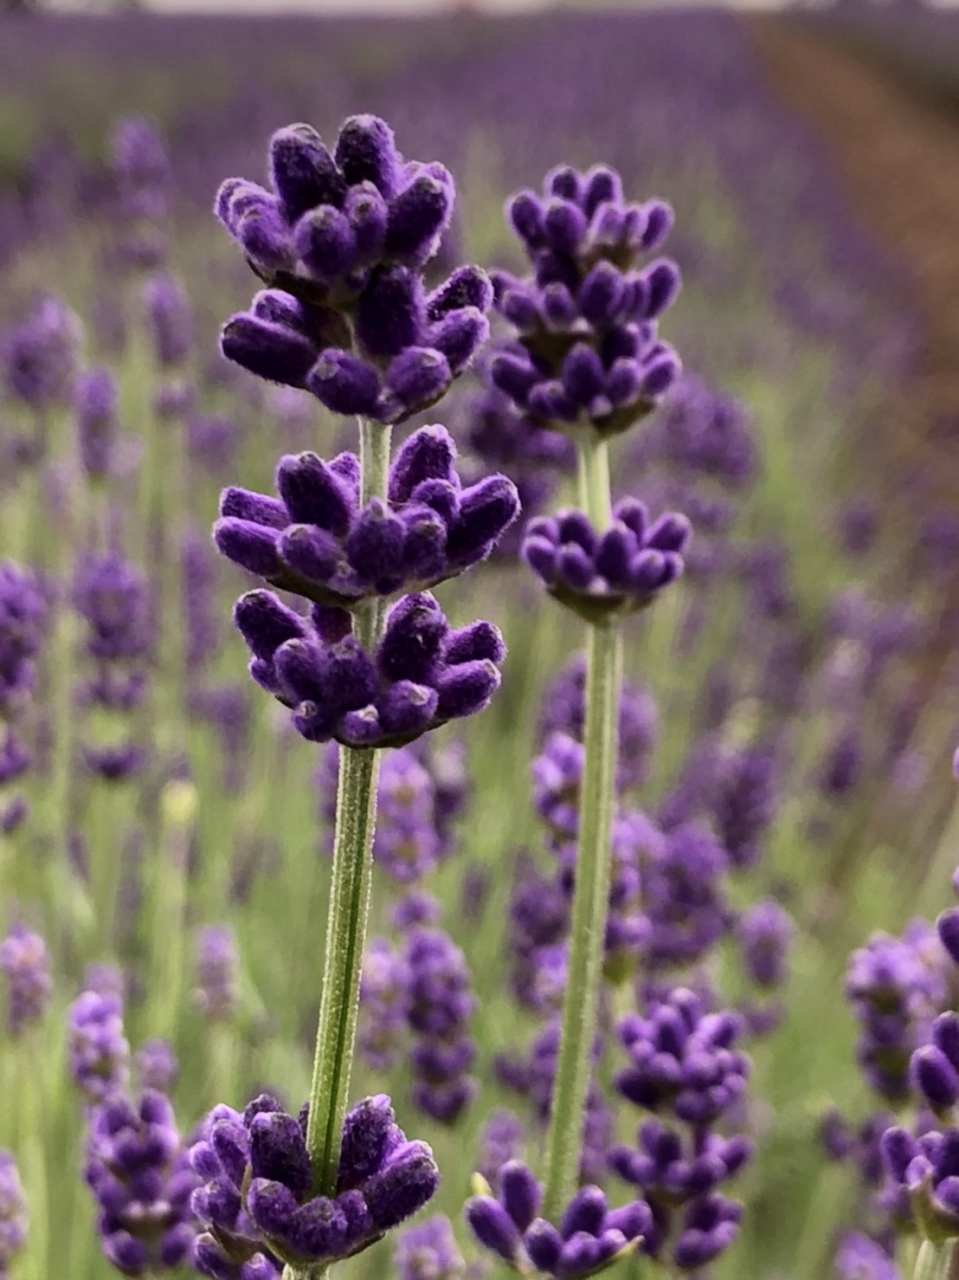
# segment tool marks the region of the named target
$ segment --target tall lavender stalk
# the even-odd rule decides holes
[[[390,464],[391,426],[436,403],[488,335],[489,281],[479,269],[464,267],[427,295],[421,269],[435,252],[452,213],[453,181],[442,165],[404,162],[384,121],[361,115],[345,122],[332,155],[312,128],[301,124],[278,131],[271,141],[272,192],[238,178],[225,182],[217,198],[217,213],[266,285],[248,312],[231,318],[222,334],[225,355],[260,377],[312,392],[329,410],[359,418],[359,456],[345,452],[328,464],[310,452],[280,459],[276,498],[236,488],[224,490],[214,537],[220,551],[242,567],[313,604],[308,621],[266,591],[251,591],[238,602],[234,618],[253,654],[251,675],[293,711],[294,727],[311,742],[339,742],[340,758],[331,894],[314,1066],[304,1134],[272,1099],[260,1099],[228,1119],[244,1158],[225,1167],[215,1146],[196,1150],[193,1166],[211,1182],[194,1200],[205,1231],[197,1247],[200,1270],[214,1277],[239,1258],[284,1263],[287,1280],[319,1274],[335,1261],[359,1251],[422,1206],[435,1190],[438,1174],[428,1146],[404,1140],[384,1096],[347,1110],[371,884],[379,752],[486,706],[497,685],[504,648],[497,630],[485,621],[452,631],[428,589],[485,558],[519,511],[516,489],[499,475],[464,488],[454,469],[455,447],[445,428],[433,425],[413,434]],[[260,1183],[282,1169],[279,1207],[259,1195]],[[209,1192],[225,1174],[238,1192],[227,1204]],[[263,1154],[267,1128],[284,1151],[281,1165]],[[319,1233],[308,1226],[315,1216],[330,1224]]]
[[[635,258],[659,245],[671,227],[672,213],[663,203],[625,204],[618,174],[601,165],[583,174],[563,165],[547,175],[543,197],[526,190],[511,198],[507,214],[532,263],[533,275],[520,279],[501,271],[494,276],[495,306],[516,331],[516,339],[491,361],[491,380],[533,424],[566,432],[577,442],[581,509],[534,520],[527,527],[522,556],[559,602],[588,622],[583,779],[568,970],[547,1141],[543,1215],[556,1222],[576,1188],[596,1023],[610,885],[610,842],[614,805],[623,617],[645,606],[683,570],[680,554],[690,533],[684,518],[667,514],[651,524],[643,504],[627,499],[611,508],[609,441],[647,414],[680,372],[678,357],[657,335],[656,321],[678,293],[679,277],[675,264],[660,258],[640,270],[632,269]]]

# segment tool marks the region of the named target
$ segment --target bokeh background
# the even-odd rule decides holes
[[[457,177],[458,210],[439,265],[522,266],[502,214],[505,197],[559,163],[616,165],[631,197],[664,196],[677,210],[669,249],[682,268],[685,289],[666,326],[692,379],[686,396],[616,448],[616,488],[689,508],[698,549],[677,598],[630,629],[626,677],[657,700],[657,745],[633,801],[668,827],[672,811],[707,817],[730,848],[740,833],[762,852],[727,888],[735,907],[773,895],[797,920],[792,972],[774,1033],[755,1040],[758,1158],[746,1181],[747,1218],[722,1273],[809,1280],[827,1274],[840,1232],[863,1208],[854,1173],[824,1160],[818,1126],[831,1105],[861,1121],[876,1104],[855,1065],[856,1017],[842,995],[848,955],[876,929],[894,931],[947,905],[956,848],[951,770],[959,700],[959,13],[916,5],[851,1],[765,12],[668,8],[434,6],[435,12],[328,15],[52,10],[20,4],[0,13],[0,338],[14,334],[42,297],[58,297],[83,321],[82,364],[108,364],[119,382],[120,461],[107,493],[88,491],[75,465],[75,410],[69,397],[43,417],[46,454],[36,457],[37,413],[7,386],[0,394],[0,549],[45,574],[53,603],[36,692],[19,728],[36,761],[19,783],[32,814],[4,843],[0,926],[23,920],[46,938],[53,965],[53,1008],[31,1035],[1,1042],[0,1144],[17,1152],[34,1215],[16,1276],[107,1277],[82,1176],[82,1113],[65,1068],[64,1020],[92,962],[120,965],[126,981],[126,1032],[133,1047],[162,1034],[181,1060],[175,1098],[185,1131],[208,1106],[270,1086],[296,1106],[307,1091],[324,929],[332,787],[328,754],[300,740],[245,674],[246,654],[228,619],[246,579],[216,555],[208,536],[222,484],[267,489],[279,453],[352,447],[352,432],[304,394],[265,386],[220,358],[216,335],[226,317],[247,305],[256,282],[210,212],[216,188],[230,174],[262,179],[269,133],[292,120],[310,121],[328,138],[352,111],[388,118],[406,155],[443,161]],[[464,795],[442,856],[428,878],[476,992],[477,1097],[452,1131],[414,1113],[405,1059],[386,1075],[358,1064],[354,1094],[390,1088],[408,1129],[432,1141],[445,1176],[438,1208],[457,1219],[490,1112],[528,1107],[502,1063],[522,1060],[546,1015],[516,1001],[517,888],[553,874],[527,776],[540,748],[543,690],[582,643],[581,630],[524,577],[513,549],[442,597],[458,618],[495,617],[511,646],[501,696],[462,733],[441,735],[429,785],[451,774]],[[105,512],[114,545],[161,602],[179,657],[144,652],[151,695],[132,726],[141,764],[118,781],[84,763],[83,748],[113,744],[116,725],[86,719],[73,698],[84,678],[85,615],[72,594],[92,503]],[[191,305],[189,348],[172,381],[182,398],[172,416],[156,409],[169,384],[141,298],[144,279],[121,254],[115,131],[134,115],[152,123],[169,155],[161,269],[180,280]],[[670,422],[713,412],[723,403],[746,437],[743,467],[670,448]],[[227,1012],[206,1017],[196,959],[203,929],[225,925],[235,948]],[[477,377],[441,407],[471,466],[500,459],[480,429]],[[752,792],[729,781],[725,802],[693,785],[707,750],[719,750],[730,778],[751,752],[769,765]],[[515,472],[532,511],[572,498],[569,475],[524,463]],[[714,969],[731,1000],[749,1000],[732,939]],[[398,887],[383,876],[375,888],[374,931],[389,937]],[[381,1275],[390,1263],[388,1245],[352,1263],[352,1274]]]

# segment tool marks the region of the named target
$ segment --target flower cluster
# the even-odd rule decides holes
[[[348,614],[314,608],[310,622],[290,610],[268,591],[251,591],[241,598],[235,610],[235,621],[253,654],[250,670],[254,680],[294,711],[293,724],[310,741],[321,742],[333,739],[350,748],[401,745],[448,721],[473,714],[485,708],[500,682],[498,664],[506,653],[498,629],[482,621],[457,630],[451,629],[436,600],[427,592],[404,597],[388,614],[384,634],[372,657],[350,633]]]
[[[74,390],[74,405],[76,417],[78,446],[81,465],[90,481],[99,482],[109,477],[114,467],[118,432],[118,389],[115,376],[108,366],[100,366],[81,373],[77,378]]]
[[[115,993],[87,990],[70,1006],[68,1024],[68,1055],[70,1072],[74,1082],[88,1101],[95,1104],[124,1087],[129,1075],[130,1047],[124,1033],[122,997]]]
[[[371,598],[433,587],[485,558],[520,510],[515,486],[503,476],[490,476],[464,490],[454,468],[456,448],[444,426],[431,426],[415,432],[398,453],[390,469],[388,501],[376,498],[359,508],[359,461],[353,453],[343,453],[328,464],[312,453],[281,458],[276,475],[277,499],[231,487],[224,491],[214,537],[222,554],[274,585],[326,606],[354,609]]]
[[[218,1106],[206,1119],[203,1138],[191,1149],[192,1166],[205,1183],[193,1193],[192,1207],[204,1230],[197,1242],[196,1264],[201,1273],[217,1280],[248,1280],[242,1268],[258,1255],[282,1260],[293,1266],[326,1265],[364,1250],[427,1203],[438,1186],[438,1172],[427,1144],[408,1140],[396,1124],[388,1098],[381,1095],[364,1100],[348,1112],[344,1125],[336,1193],[332,1198],[314,1194],[312,1165],[305,1143],[306,1108],[298,1120],[284,1112],[275,1098],[261,1094],[240,1114],[225,1106]]]
[[[0,1149],[0,1276],[6,1277],[9,1273],[9,1268],[26,1243],[30,1215],[27,1200],[12,1153]]]
[[[421,269],[435,253],[453,212],[454,181],[443,165],[403,161],[388,125],[373,116],[354,116],[342,125],[332,156],[311,126],[296,124],[274,134],[270,148],[272,191],[242,179],[228,179],[217,194],[216,212],[229,232],[243,247],[254,270],[270,287],[255,297],[250,312],[232,317],[223,330],[223,353],[257,375],[282,384],[308,389],[335,413],[358,414],[386,423],[398,422],[438,401],[489,335],[485,314],[493,300],[490,282],[478,268],[461,268],[430,294],[423,287]]]
[[[589,424],[603,436],[621,433],[646,414],[681,373],[676,352],[657,338],[657,320],[679,293],[679,272],[671,260],[657,259],[638,271],[632,267],[638,256],[658,248],[670,231],[673,211],[659,200],[640,205],[624,203],[620,175],[602,165],[583,174],[563,165],[547,175],[543,198],[528,190],[513,197],[508,208],[509,219],[533,265],[533,276],[521,280],[502,271],[494,275],[495,306],[517,331],[519,342],[495,357],[491,370],[493,381],[533,419],[567,431]]]
[[[111,139],[110,167],[114,185],[116,226],[118,233],[112,245],[118,266],[151,269],[161,265],[168,251],[162,227],[169,210],[171,181],[170,163],[163,142],[149,122],[141,117],[128,117],[120,122]]]
[[[465,1273],[465,1262],[460,1252],[448,1217],[438,1215],[399,1234],[393,1260],[398,1280],[456,1280]]]
[[[196,983],[194,999],[205,1017],[212,1021],[229,1021],[235,1013],[239,1002],[238,981],[239,959],[234,935],[230,926],[210,926],[200,930],[196,939]]]
[[[944,1131],[932,1130],[917,1138],[901,1127],[891,1127],[882,1137],[882,1155],[888,1171],[896,1186],[907,1193],[915,1217],[924,1236],[935,1241],[959,1238],[959,1129],[949,1128]]]
[[[11,398],[29,407],[40,416],[55,406],[68,404],[76,374],[82,338],[82,327],[78,318],[64,303],[52,296],[39,300],[25,320],[9,334],[0,350],[0,368],[6,389]]]
[[[561,1280],[578,1280],[604,1269],[640,1243],[653,1223],[650,1210],[642,1200],[635,1201],[619,1209],[609,1209],[604,1191],[594,1185],[581,1188],[566,1207],[557,1227],[539,1215],[543,1189],[521,1161],[509,1161],[500,1171],[498,1192],[496,1196],[480,1176],[476,1175],[477,1193],[467,1204],[466,1216],[477,1241],[515,1270],[527,1275],[531,1270]]]
[[[646,608],[663,589],[683,573],[682,553],[690,537],[690,524],[684,516],[669,512],[651,523],[644,504],[628,497],[615,504],[611,527],[598,532],[584,514],[575,510],[560,511],[553,517],[539,517],[528,524],[521,552],[526,563],[543,580],[555,598],[591,622],[601,622],[613,614],[624,615]]]
[[[113,551],[104,555],[87,557],[79,566],[73,590],[73,604],[87,623],[88,633],[83,647],[92,670],[79,691],[81,702],[106,714],[109,727],[104,733],[104,740],[85,744],[84,755],[88,768],[107,781],[121,781],[140,771],[145,751],[131,734],[130,715],[143,701],[147,688],[147,660],[151,651],[150,602],[146,577],[137,567]]]
[[[880,933],[872,936],[866,944],[852,955],[846,977],[846,993],[860,1022],[861,1030],[857,1048],[859,1062],[871,1086],[886,1100],[893,1103],[905,1101],[909,1095],[909,1068],[911,1056],[928,1038],[933,1018],[943,1006],[945,998],[945,980],[941,965],[929,953],[930,929],[917,921],[901,939]]]
[[[643,1193],[652,1211],[653,1223],[643,1247],[654,1257],[669,1246],[675,1266],[682,1270],[698,1270],[723,1252],[736,1237],[742,1206],[725,1198],[716,1189],[739,1172],[752,1153],[752,1144],[743,1136],[724,1137],[713,1129],[743,1098],[750,1067],[749,1059],[735,1047],[744,1026],[734,1012],[706,1012],[701,999],[690,990],[674,988],[663,1001],[652,1001],[645,1016],[629,1014],[620,1023],[619,1036],[629,1055],[630,1064],[616,1076],[616,1088],[632,1103],[656,1114],[639,1126],[638,1149],[616,1145],[609,1154],[612,1169]],[[680,1127],[663,1123],[657,1118],[660,1113],[667,1113]]]
[[[192,1262],[196,1228],[188,1203],[199,1181],[189,1166],[188,1153],[181,1139],[169,1101],[160,1092],[146,1091],[135,1101],[117,1092],[106,1098],[91,1115],[87,1140],[84,1176],[99,1206],[98,1225],[106,1258],[126,1276],[148,1276]]]
[[[414,1080],[412,1095],[417,1106],[437,1121],[448,1125],[456,1122],[474,1095],[477,1083],[467,1074],[476,1056],[475,1044],[467,1029],[468,1020],[475,1007],[471,978],[462,952],[441,929],[420,927],[411,930],[406,940],[404,957],[409,977],[408,1021],[416,1039],[411,1058]]]
[[[21,569],[10,561],[0,562],[0,718],[9,720],[34,688],[36,678],[35,658],[42,644],[48,610],[46,596],[37,577],[29,571]]]
[[[0,968],[8,983],[7,1027],[12,1036],[19,1036],[24,1029],[42,1018],[50,1003],[53,987],[50,971],[50,958],[44,939],[17,921],[0,945]]]

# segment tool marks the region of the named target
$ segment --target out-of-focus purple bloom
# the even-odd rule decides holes
[[[187,1148],[183,1145],[169,1101],[159,1092],[147,1090],[135,1101],[120,1093],[108,1097],[92,1112],[89,1125],[84,1176],[99,1206],[98,1227],[105,1256],[123,1275],[152,1276],[192,1263],[197,1226],[190,1210],[190,1196],[200,1181],[190,1166]]]
[[[195,999],[204,1016],[212,1021],[229,1021],[235,1015],[239,1002],[238,979],[239,961],[234,933],[228,925],[205,927],[197,933],[195,948]]]
[[[558,1226],[539,1216],[543,1190],[528,1168],[519,1161],[510,1161],[500,1170],[497,1194],[479,1178],[479,1193],[466,1203],[466,1218],[478,1242],[502,1261],[521,1273],[535,1272],[560,1280],[576,1280],[602,1271],[640,1242],[652,1224],[652,1216],[645,1202],[637,1200],[619,1209],[610,1209],[602,1189],[591,1185],[581,1188],[565,1208]]]
[[[648,771],[649,759],[659,736],[659,719],[655,700],[649,690],[625,681],[620,690],[618,725],[617,784],[622,791],[642,784]],[[586,667],[585,656],[580,654],[573,658],[549,684],[544,695],[539,725],[540,734],[545,739],[554,730],[560,730],[582,743],[585,729],[585,687]]]
[[[555,837],[566,840],[575,839],[579,825],[580,788],[586,751],[581,742],[560,731],[553,731],[546,739],[542,751],[533,761],[531,767],[534,805],[537,811],[550,828]]]
[[[143,291],[144,304],[152,335],[156,360],[163,370],[178,369],[192,353],[194,336],[193,310],[189,297],[181,283],[172,276],[157,276],[147,282]]]
[[[650,924],[643,950],[645,964],[655,971],[690,964],[702,958],[727,931],[731,918],[724,891],[723,880],[728,867],[727,855],[707,828],[698,824],[684,824],[656,839],[647,839],[640,864],[643,910]]]
[[[440,840],[434,824],[434,795],[431,777],[409,748],[400,748],[386,756],[381,766],[377,795],[377,824],[373,852],[374,861],[394,880],[402,884],[413,883],[422,879],[437,862],[440,850]]]
[[[861,1028],[857,1048],[857,1057],[869,1083],[885,1099],[892,1103],[904,1102],[909,1095],[909,1062],[914,1051],[927,1041],[935,1015],[943,1008],[947,996],[942,964],[930,951],[930,940],[938,946],[934,933],[930,939],[927,931],[911,930],[901,939],[882,933],[874,934],[864,947],[852,954],[846,976],[845,990]]]
[[[739,919],[736,930],[746,971],[753,982],[763,988],[775,988],[782,985],[787,976],[790,947],[795,933],[791,916],[779,903],[769,899],[758,903],[746,911]]]
[[[612,615],[630,614],[648,607],[663,589],[683,574],[683,553],[690,536],[690,524],[684,516],[669,512],[652,523],[644,504],[628,497],[614,504],[612,525],[607,531],[597,531],[581,512],[572,510],[558,512],[555,516],[535,518],[527,527],[522,548],[523,559],[547,586],[552,596],[590,621],[600,621]]]
[[[179,1066],[173,1047],[165,1040],[157,1038],[145,1042],[135,1053],[134,1064],[137,1081],[141,1090],[149,1090],[168,1094],[179,1073]]]
[[[760,841],[776,816],[779,800],[776,753],[768,746],[759,746],[724,751],[711,803],[712,816],[719,836],[733,866],[740,868],[753,865],[758,861],[761,853]]]
[[[393,1264],[398,1280],[459,1280],[465,1269],[465,1263],[457,1245],[450,1221],[445,1216],[439,1215],[399,1233],[393,1257]]]
[[[411,976],[406,957],[385,938],[372,938],[366,947],[360,978],[360,1017],[357,1041],[357,1051],[374,1070],[389,1071],[397,1064],[405,1047],[408,1034]]]
[[[150,644],[148,600],[145,577],[138,568],[117,554],[86,558],[77,572],[73,590],[73,604],[89,624],[90,633],[85,644],[88,655],[99,663],[129,661],[143,657],[148,652]]]
[[[328,464],[312,453],[281,457],[275,478],[279,499],[232,487],[223,491],[214,539],[223,555],[275,586],[303,596],[320,605],[353,609],[371,598],[430,587],[459,574],[487,556],[520,509],[515,487],[505,476],[490,476],[464,489],[455,470],[455,446],[444,426],[420,428],[402,447],[391,465],[388,502],[375,497],[364,508],[359,506],[359,459],[344,452]]]
[[[861,1232],[851,1231],[843,1237],[836,1254],[833,1265],[837,1280],[902,1280],[902,1275],[894,1260],[880,1244]]]
[[[40,300],[24,322],[7,335],[0,347],[0,365],[8,395],[41,414],[56,406],[69,403],[77,368],[82,337],[82,326],[76,315],[60,300],[50,297]]]
[[[110,142],[110,165],[116,188],[117,207],[116,211],[121,227],[125,259],[141,267],[149,268],[157,266],[162,260],[164,244],[158,227],[169,211],[171,180],[171,167],[164,143],[150,122],[143,118],[134,116],[121,120],[113,132]]]
[[[522,1158],[526,1135],[522,1123],[512,1112],[505,1110],[496,1110],[489,1115],[481,1132],[479,1157],[476,1163],[477,1171],[494,1190],[498,1190],[499,1172],[508,1162]]]
[[[118,995],[87,990],[70,1006],[68,1022],[68,1056],[70,1072],[74,1082],[89,1102],[96,1104],[111,1094],[123,1090],[129,1075],[130,1047],[124,1034],[122,998]]]
[[[821,764],[818,780],[820,790],[826,796],[833,799],[840,799],[846,796],[861,779],[864,767],[862,734],[858,725],[851,725],[841,731],[829,747]]]
[[[40,582],[34,574],[7,560],[0,563],[0,717],[8,718],[31,692],[36,678],[34,659],[42,643],[48,612],[48,602]]]
[[[655,461],[669,468],[670,472],[708,477],[724,487],[736,491],[744,490],[755,480],[758,469],[758,450],[746,407],[734,398],[713,390],[695,376],[685,375],[673,388],[667,400],[637,442],[635,452],[644,466]]]
[[[49,1005],[53,989],[49,955],[43,938],[19,922],[13,925],[8,935],[0,944],[0,968],[8,982],[7,1025],[11,1036],[18,1036],[29,1026],[42,1018]]]
[[[477,1082],[468,1074],[475,1058],[476,1046],[468,1030],[468,1021],[475,1008],[471,977],[462,952],[441,929],[417,927],[407,935],[404,957],[409,975],[408,1022],[416,1038],[411,1057],[413,1075],[412,1098],[416,1105],[434,1119],[445,1124],[455,1124],[475,1094]]]
[[[750,1068],[749,1058],[734,1047],[743,1028],[739,1017],[731,1012],[707,1013],[697,995],[686,988],[673,989],[668,999],[651,1007],[646,1016],[631,1014],[621,1020],[618,1034],[630,1058],[630,1065],[616,1076],[617,1090],[634,1104],[655,1112],[666,1109],[687,1124],[710,1125],[742,1099]]]
[[[114,469],[119,427],[117,415],[118,392],[115,377],[106,365],[82,373],[78,376],[74,390],[78,445],[81,464],[87,476],[95,482],[108,477]]]
[[[390,610],[383,637],[373,657],[350,635],[349,615],[343,611],[314,608],[310,622],[290,610],[268,591],[252,591],[239,600],[233,617],[253,654],[250,670],[253,679],[294,711],[293,726],[309,741],[324,742],[333,739],[349,747],[399,746],[452,719],[473,715],[487,706],[500,681],[498,666],[506,652],[498,629],[483,621],[452,631],[435,599],[426,592],[407,596]]]
[[[8,1276],[11,1265],[26,1243],[30,1217],[28,1204],[14,1157],[9,1151],[0,1150],[0,1275]]]
[[[916,1137],[900,1126],[887,1129],[882,1138],[882,1157],[893,1183],[908,1194],[915,1223],[923,1235],[936,1239],[955,1238],[959,1233],[959,1130],[950,1127],[942,1131],[934,1129]]]
[[[313,1195],[312,1165],[305,1141],[306,1107],[298,1120],[284,1112],[273,1097],[261,1094],[241,1114],[221,1104],[205,1119],[201,1139],[191,1150],[191,1162],[204,1183],[193,1193],[192,1208],[203,1230],[197,1244],[195,1267],[213,1280],[244,1277],[240,1269],[258,1253],[301,1267],[307,1264],[325,1265],[360,1252],[422,1208],[434,1195],[440,1178],[430,1149],[424,1142],[408,1140],[396,1124],[388,1096],[369,1097],[352,1108],[345,1118],[336,1195],[331,1198]]]

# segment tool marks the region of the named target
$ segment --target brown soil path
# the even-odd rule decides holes
[[[959,118],[917,99],[880,69],[799,22],[766,14],[745,20],[777,95],[809,118],[834,154],[854,208],[880,239],[906,260],[926,323],[927,341],[917,373],[899,405],[889,406],[894,431],[881,431],[887,466],[912,470],[918,464],[931,481],[928,499],[959,508],[959,306]]]

